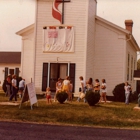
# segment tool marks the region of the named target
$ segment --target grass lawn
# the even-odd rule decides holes
[[[26,105],[26,103],[22,104],[21,108],[19,110],[19,106],[4,105],[0,105],[0,120],[13,121],[30,122],[43,123],[62,124],[79,125],[84,126],[82,125],[91,126],[108,127],[127,128],[131,128],[136,129],[140,128],[140,111],[133,110],[133,109],[137,104],[137,102],[133,103],[130,103],[130,105],[126,105],[123,103],[114,102],[105,104],[103,103],[97,104],[97,105],[93,107],[89,107],[88,104],[83,102],[82,100],[79,104],[79,102],[74,101],[71,103],[68,102],[64,104],[55,103],[51,104],[46,104],[46,100],[38,100],[38,104],[39,106],[34,105],[33,110],[31,110],[30,105],[31,104]],[[7,97],[6,98],[4,93],[0,93],[0,102],[8,102],[8,98]]]

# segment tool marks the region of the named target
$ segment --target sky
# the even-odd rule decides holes
[[[35,0],[0,0],[0,47],[0,51],[21,51],[21,37],[15,34],[18,31],[34,23],[35,21]],[[134,23],[133,26],[133,35],[135,38],[139,46],[140,46],[140,37],[139,39],[140,33],[140,20],[139,16],[140,10],[140,0],[97,0],[97,15],[123,28],[125,28],[124,20],[128,19],[132,19]]]
[[[97,0],[97,15],[117,25],[123,28],[125,28],[125,26],[124,21],[128,19],[134,20],[133,21],[133,28],[132,33],[136,41],[140,48],[140,20],[139,16],[140,12],[140,0]]]
[[[21,37],[15,34],[18,31],[34,23],[35,19],[35,0],[0,0],[0,51],[21,51]]]

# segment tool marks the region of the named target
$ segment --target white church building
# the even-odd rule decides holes
[[[56,82],[59,77],[63,79],[68,75],[72,81],[74,86],[74,92],[77,93],[79,88],[79,77],[83,75],[85,82],[91,77],[94,79],[92,80],[99,79],[101,83],[101,79],[106,79],[107,85],[107,96],[113,96],[112,91],[116,85],[121,83],[127,81],[131,84],[134,91],[136,88],[136,83],[133,79],[133,73],[137,68],[137,53],[140,49],[136,41],[133,36],[132,32],[133,20],[125,20],[126,30],[96,15],[97,5],[97,0],[63,0],[66,2],[63,3],[57,0],[36,0],[36,10],[35,23],[17,32],[16,34],[22,36],[22,44],[21,67],[20,71],[22,76],[26,79],[26,83],[33,81],[35,85],[36,91],[38,93],[42,93],[49,86],[54,91]]]

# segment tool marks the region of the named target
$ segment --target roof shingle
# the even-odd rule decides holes
[[[19,64],[21,63],[21,52],[0,52],[0,63],[7,63],[16,64],[14,63]]]

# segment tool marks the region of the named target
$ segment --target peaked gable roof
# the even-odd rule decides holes
[[[32,31],[30,32],[34,31],[34,24],[32,24],[28,26],[17,32],[16,33],[16,34],[21,36],[25,33],[28,32]]]
[[[20,64],[21,62],[21,52],[0,52],[0,63],[5,63],[16,64]]]
[[[95,18],[97,20],[107,25],[120,31],[121,33],[122,31],[125,35],[126,33],[126,35],[128,39],[128,41],[129,39],[137,51],[140,51],[140,49],[136,41],[131,32],[119,26],[104,19],[96,15]]]
[[[120,31],[125,33],[126,34],[131,34],[131,32],[115,24],[104,19],[98,16],[96,16],[95,19],[100,21],[110,26],[119,30]]]

